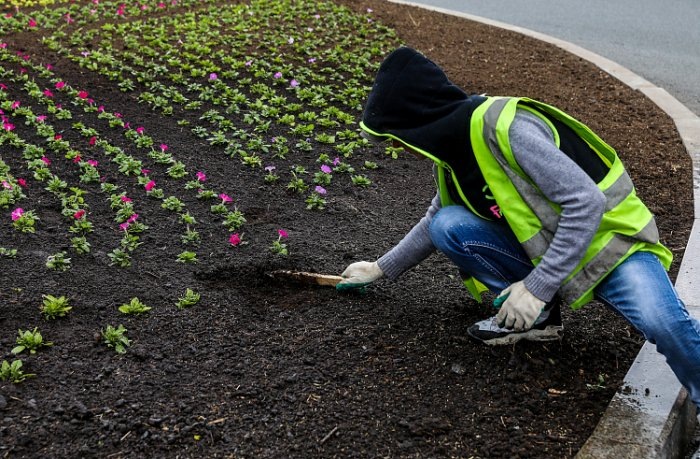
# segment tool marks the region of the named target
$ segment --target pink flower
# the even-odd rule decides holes
[[[327,165],[325,164],[320,167],[320,168],[323,173],[327,174],[331,173],[332,169]]]
[[[47,157],[46,156],[42,156],[41,161],[45,163],[45,165],[49,166],[51,164],[51,160]]]
[[[131,225],[127,222],[124,222],[119,225],[119,227],[122,231],[126,231],[129,227]]]
[[[238,246],[241,242],[241,238],[239,234],[237,233],[233,233],[229,238],[229,243],[234,246]]]
[[[8,89],[8,86],[6,84],[2,83],[0,83],[0,90],[3,90],[4,91]]]
[[[36,117],[36,121],[40,123],[43,123],[47,118],[47,116],[45,115],[39,115]]]
[[[142,169],[141,168],[141,173],[145,176],[146,176],[150,173],[150,169],[144,169],[146,168]]]
[[[246,60],[245,65],[246,67],[250,67],[252,65],[253,61],[251,60],[247,61]]]
[[[54,136],[54,140],[58,141],[63,139],[61,134],[57,134]]]
[[[121,196],[120,200],[125,203],[132,202],[132,199],[127,197],[128,196]]]
[[[2,182],[2,186],[6,189],[11,190],[13,188],[11,184],[8,182],[4,180]]]
[[[292,79],[290,82],[290,86],[293,88],[295,88],[299,86],[299,84],[297,80],[296,79]]]
[[[222,194],[219,194],[219,198],[223,200],[222,201],[223,203],[232,202],[232,198],[228,195],[224,193],[220,193]]]
[[[317,185],[314,190],[317,193],[321,195],[325,195],[327,192],[327,190],[321,186],[319,185]]]
[[[269,165],[264,168],[266,171],[271,173],[272,171],[276,169],[277,168],[273,165]]]
[[[206,181],[207,177],[206,174],[201,171],[196,172],[197,181],[203,182]]]
[[[37,26],[37,22],[33,19],[29,19],[28,26],[33,28]]]
[[[278,229],[278,232],[279,238],[288,238],[288,234],[286,230],[282,229]]]
[[[80,97],[82,99],[86,99],[88,98],[88,94],[87,91],[81,91],[79,92],[78,93],[78,97]]]
[[[134,222],[138,219],[139,215],[137,213],[133,213],[127,220],[126,223],[130,224]]]
[[[55,95],[48,89],[47,89],[43,91],[44,96],[51,98]]]
[[[167,151],[169,147],[167,146],[169,145],[164,144],[160,144],[161,151],[163,152]]]
[[[18,178],[17,181],[18,184],[22,187],[26,187],[26,180],[22,178]]]
[[[214,81],[218,79],[218,75],[215,73],[210,73],[209,77],[209,81]]]
[[[338,166],[341,162],[339,158],[340,157],[336,157],[336,159],[335,157],[332,164],[335,166]]]
[[[3,129],[7,131],[11,131],[15,129],[15,125],[11,123],[7,122],[3,122]]]
[[[95,145],[96,141],[96,137],[94,136],[92,136],[89,140],[89,145]]]
[[[64,81],[60,81],[55,84],[55,88],[60,90],[61,89],[65,87],[66,83]]]
[[[79,163],[82,159],[80,155],[76,155],[73,159],[73,163]]]
[[[81,219],[85,214],[85,210],[81,209],[77,211],[73,214],[73,216],[77,221],[77,219]]]
[[[87,161],[88,164],[93,167],[97,167],[99,163],[97,162],[99,161],[93,160],[92,159]]]
[[[310,58],[306,61],[309,63],[314,63],[316,62],[316,58]]]
[[[151,191],[156,185],[155,181],[152,180],[148,182],[144,187],[146,191]]]
[[[137,134],[141,135],[145,132],[145,128],[141,126],[139,127],[138,127],[134,130],[138,133]]]
[[[11,219],[14,221],[18,220],[23,214],[24,212],[25,211],[21,208],[17,208],[11,212]]]
[[[277,79],[281,78],[282,77],[282,73],[281,72],[277,72],[274,74],[274,78]]]
[[[11,105],[11,109],[13,109],[13,110],[19,107],[20,107],[20,101],[14,101]]]

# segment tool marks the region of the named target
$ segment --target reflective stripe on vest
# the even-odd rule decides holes
[[[636,196],[632,181],[611,149],[591,133],[585,138],[594,149],[603,145],[607,147],[606,151],[595,150],[609,159],[614,158],[610,171],[598,185],[606,200],[604,220],[612,225],[598,230],[589,248],[595,247],[595,253],[587,253],[588,259],[582,261],[560,287],[558,294],[573,307],[579,307],[592,298],[592,291],[599,281],[630,254],[637,250],[644,249],[655,252],[667,269],[671,259],[670,252],[659,243],[658,231],[652,215]],[[499,204],[511,227],[524,223],[508,221],[508,211],[518,209],[518,215],[534,214],[540,225],[535,226],[531,218],[526,218],[525,226],[513,228],[521,244],[533,263],[537,264],[550,245],[557,228],[560,216],[558,207],[545,198],[535,185],[516,171],[521,169],[515,164],[511,164],[499,145],[499,134],[502,142],[504,133],[510,126],[499,126],[498,121],[508,104],[518,103],[519,99],[505,98],[495,98],[483,105],[488,106],[483,114],[483,140],[486,147],[512,185],[519,196],[510,196],[514,193],[503,187],[505,202]],[[629,212],[629,218],[622,230],[613,225],[620,220],[619,216],[605,218],[613,210],[619,212]],[[552,108],[530,100],[539,111]],[[475,146],[475,154],[479,161],[479,155],[485,152]],[[517,198],[529,208],[529,213],[518,203]],[[590,132],[582,125],[577,125],[581,132]],[[488,183],[492,191],[499,185]],[[516,161],[509,150],[511,160]],[[493,180],[494,174],[488,174]]]

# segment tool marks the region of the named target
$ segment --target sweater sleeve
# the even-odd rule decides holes
[[[435,195],[425,215],[403,238],[400,242],[377,260],[378,265],[386,277],[391,280],[395,280],[403,273],[418,264],[437,250],[432,242],[429,232],[429,227],[433,216],[440,209],[441,205],[439,194]]]
[[[605,207],[605,197],[591,178],[572,160],[557,147],[554,141],[552,132],[546,124],[536,116],[524,110],[518,110],[509,131],[510,141],[514,156],[519,165],[549,200],[561,206],[561,215],[552,242],[538,265],[524,280],[525,285],[532,294],[544,301],[550,301],[565,279],[575,268],[583,257],[600,223]]]

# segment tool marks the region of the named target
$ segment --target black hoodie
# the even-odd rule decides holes
[[[493,215],[490,208],[495,202],[486,198],[486,184],[477,164],[471,147],[469,127],[472,111],[487,99],[477,95],[469,95],[450,81],[441,68],[421,54],[409,47],[401,47],[389,54],[380,67],[377,74],[363,113],[363,125],[375,134],[397,138],[407,145],[423,151],[446,163],[453,171],[463,193],[473,208],[483,217],[489,218]],[[453,186],[448,186],[453,202],[462,203]]]

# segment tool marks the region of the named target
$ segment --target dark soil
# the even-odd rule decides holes
[[[577,312],[564,311],[565,335],[561,342],[490,348],[467,339],[466,328],[493,313],[490,305],[471,302],[445,257],[436,254],[394,282],[380,281],[362,294],[339,294],[332,289],[283,283],[266,277],[267,270],[286,268],[338,274],[352,261],[376,259],[393,246],[423,215],[435,191],[429,164],[404,156],[394,161],[378,149],[365,158],[379,163],[368,191],[349,186],[330,196],[327,210],[312,213],[282,190],[271,192],[236,163],[210,152],[206,144],[149,112],[86,71],[85,83],[113,108],[179,152],[192,151],[192,164],[206,164],[210,180],[233,193],[248,222],[244,230],[251,244],[237,248],[211,244],[200,249],[200,264],[185,268],[172,261],[182,249],[172,235],[181,233],[180,224],[158,205],[143,199],[139,203],[150,227],[131,269],[110,268],[106,253],[120,237],[106,219],[91,253],[75,259],[69,274],[57,274],[43,267],[47,255],[65,247],[65,225],[51,196],[38,191],[32,198],[44,219],[36,235],[21,235],[3,222],[0,246],[19,248],[17,260],[0,259],[0,353],[10,361],[17,330],[37,327],[54,346],[24,358],[26,371],[38,375],[20,384],[0,383],[0,457],[251,457],[480,457],[573,457],[592,432],[644,340],[622,320],[596,302]],[[526,96],[554,104],[587,123],[619,151],[643,199],[657,216],[662,239],[676,254],[672,275],[677,271],[693,219],[691,164],[671,120],[648,99],[586,62],[548,44],[485,25],[387,2],[338,0],[360,13],[371,7],[375,18],[394,28],[405,43],[421,51],[445,68],[451,79],[470,92]],[[43,293],[69,296],[74,308],[64,320],[44,321],[38,310]],[[120,356],[98,339],[102,327],[123,323],[134,344]],[[285,260],[266,252],[279,227],[288,230],[290,254]],[[134,296],[154,308],[144,317],[123,316],[116,308]],[[188,286],[203,294],[200,304],[178,311],[173,302]],[[15,35],[4,40],[35,55],[47,52],[35,41]],[[102,197],[91,202],[92,214],[110,213]],[[16,169],[23,166],[5,145],[1,157]],[[194,199],[186,202],[192,212],[206,214],[209,206]],[[61,61],[63,71],[83,72]]]

